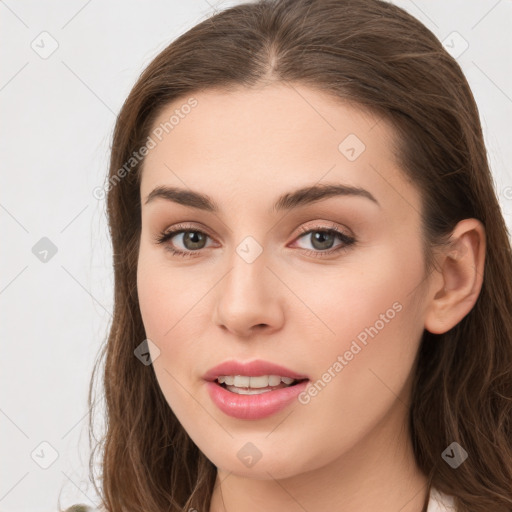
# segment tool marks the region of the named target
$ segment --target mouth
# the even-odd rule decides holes
[[[231,359],[217,365],[206,372],[202,377],[206,382],[208,391],[215,404],[224,412],[235,417],[246,419],[250,418],[255,419],[274,413],[288,404],[308,386],[309,376],[273,362],[260,359],[249,361],[243,361]]]
[[[300,379],[295,379],[287,377],[283,377],[274,375],[266,376],[244,376],[237,375],[233,376],[220,376],[212,382],[232,393],[243,395],[255,395],[275,391],[280,389],[292,387],[309,380],[308,378]]]
[[[212,382],[217,380],[219,384],[224,383],[229,386],[260,388],[271,386],[276,386],[283,382],[288,386],[294,382],[309,378],[304,374],[298,373],[288,368],[272,362],[263,360],[254,360],[249,362],[232,360],[228,360],[208,370],[203,376],[204,380]],[[268,383],[265,379],[269,379]]]
[[[309,384],[309,378],[289,378],[291,382],[281,382],[281,377],[276,375],[274,380],[271,376],[244,376],[238,375],[228,376],[222,375],[205,382],[207,391],[211,400],[223,414],[242,420],[260,420],[275,414],[289,406],[304,392]],[[260,387],[253,387],[251,382],[252,378],[256,378],[255,385]],[[279,382],[277,385],[271,385]]]

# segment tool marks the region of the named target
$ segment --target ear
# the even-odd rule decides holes
[[[441,334],[449,330],[460,322],[471,310],[476,302],[483,283],[484,266],[486,249],[485,228],[479,220],[473,218],[460,221],[453,230],[450,240],[452,244],[442,250],[441,255],[438,259],[439,269],[438,279],[432,279],[431,298],[425,313],[425,329],[434,334]]]

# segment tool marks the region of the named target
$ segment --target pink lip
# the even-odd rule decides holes
[[[305,375],[297,373],[285,367],[264,360],[257,360],[246,363],[235,361],[227,361],[210,369],[203,377],[207,382],[207,388],[210,398],[221,411],[230,416],[240,419],[253,420],[263,418],[276,413],[286,407],[305,389],[309,382],[309,378]],[[231,392],[215,382],[220,375],[236,376],[234,375],[252,376],[275,375],[292,378],[303,382],[287,387],[252,395],[243,395]]]
[[[207,390],[211,399],[222,412],[228,415],[239,419],[248,420],[255,420],[267,417],[280,411],[286,407],[294,401],[300,393],[304,391],[309,383],[309,380],[305,380],[295,385],[275,390],[253,395],[242,395],[228,391],[216,382],[206,382]]]
[[[203,377],[206,380],[212,382],[222,375],[235,375],[252,376],[275,375],[292,378],[298,380],[309,379],[306,375],[299,374],[285,367],[263,360],[256,360],[246,363],[232,360],[220,364],[210,369]]]

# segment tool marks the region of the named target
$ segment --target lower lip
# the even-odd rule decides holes
[[[309,380],[305,380],[293,386],[288,387],[253,395],[243,395],[231,392],[226,389],[215,382],[207,382],[207,386],[208,392],[212,400],[222,412],[232,417],[240,419],[252,420],[264,418],[272,415],[280,411],[289,405],[307,387]]]

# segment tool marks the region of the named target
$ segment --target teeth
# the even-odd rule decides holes
[[[282,382],[287,385],[291,384],[296,380],[291,378],[274,375],[267,375],[254,377],[235,375],[237,376],[219,376],[217,380],[220,384],[224,383],[228,386],[233,386],[243,388],[254,388],[256,389],[277,386]]]
[[[234,386],[228,386],[227,388],[228,390],[237,394],[246,395],[250,395],[261,394],[272,391],[272,389],[260,389],[242,388],[238,388]]]

